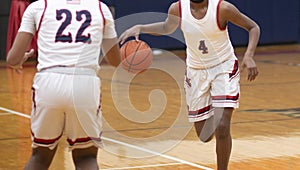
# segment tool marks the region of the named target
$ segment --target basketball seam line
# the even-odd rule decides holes
[[[135,51],[130,63],[133,61],[135,59],[136,53],[138,50],[141,44],[141,42],[139,42],[138,46]],[[129,64],[128,72],[129,71],[130,71],[132,66],[130,65],[132,64]],[[126,59],[126,61],[127,61],[127,60]]]

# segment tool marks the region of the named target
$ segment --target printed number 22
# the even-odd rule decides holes
[[[65,14],[65,20],[63,21],[56,34],[55,41],[56,42],[66,42],[70,43],[73,42],[72,35],[69,31],[68,34],[69,35],[64,35],[63,32],[66,28],[67,26],[71,24],[72,14],[69,10],[66,9],[56,10],[56,19],[58,20],[62,20],[63,18],[63,14]],[[77,21],[81,21],[82,19],[82,15],[85,15],[85,20],[77,32],[75,42],[91,43],[90,34],[86,35],[88,36],[82,35],[82,34],[87,27],[90,26],[91,20],[91,16],[90,12],[86,10],[81,10],[83,11],[76,12],[76,19]]]
[[[207,54],[208,53],[208,49],[205,43],[205,40],[201,40],[198,48],[201,52],[202,50],[202,54]]]

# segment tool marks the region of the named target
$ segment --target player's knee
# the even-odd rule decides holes
[[[210,136],[200,136],[202,135],[198,136],[200,140],[200,141],[205,143],[210,142],[213,138],[214,135],[213,134]]]
[[[213,127],[208,124],[205,125],[205,122],[198,122],[198,124],[195,124],[195,129],[197,133],[197,135],[200,141],[206,143],[212,140],[213,136],[214,136],[214,132]]]
[[[218,126],[216,130],[216,138],[220,139],[224,139],[230,136],[230,126],[229,124],[223,123],[221,122]]]
[[[198,129],[197,134],[197,135],[200,141],[206,143],[212,140],[214,135],[214,133],[210,133],[205,131],[202,129],[200,132]]]

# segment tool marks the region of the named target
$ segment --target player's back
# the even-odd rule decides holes
[[[41,0],[34,3],[36,11],[39,11],[35,19],[36,23],[38,23],[38,43],[39,47],[38,56],[38,70],[56,66],[71,66],[95,68],[98,62],[97,62],[100,51],[100,46],[102,42],[104,25],[105,23],[102,9],[107,13],[108,7],[96,0]]]

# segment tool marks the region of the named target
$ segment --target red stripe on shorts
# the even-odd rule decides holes
[[[53,139],[44,139],[36,138],[33,132],[31,130],[31,133],[34,139],[33,138],[33,142],[40,144],[44,144],[47,145],[52,144],[59,140],[61,138],[62,134],[58,137]]]
[[[189,115],[195,115],[202,114],[206,112],[210,111],[212,106],[210,105],[208,106],[207,106],[198,110],[194,111],[189,111]]]
[[[70,146],[72,146],[76,143],[82,143],[90,141],[92,139],[89,137],[85,137],[87,138],[78,138],[74,141],[70,140],[72,139],[67,139],[68,142]]]
[[[33,114],[37,113],[36,112],[36,100],[35,102],[36,91],[34,87],[32,87],[32,95],[33,109]]]
[[[67,139],[68,142],[70,146],[72,146],[77,143],[82,143],[90,141],[90,140],[101,141],[101,140],[100,136],[99,138],[89,137],[85,137],[87,138],[78,138],[74,141],[70,140],[72,139]]]
[[[239,98],[239,93],[235,96],[224,95],[220,96],[212,96],[212,99],[215,100],[238,100]]]
[[[235,60],[234,66],[232,71],[233,72],[229,73],[229,78],[232,78],[235,74],[236,76],[236,74],[238,71],[238,60]]]

